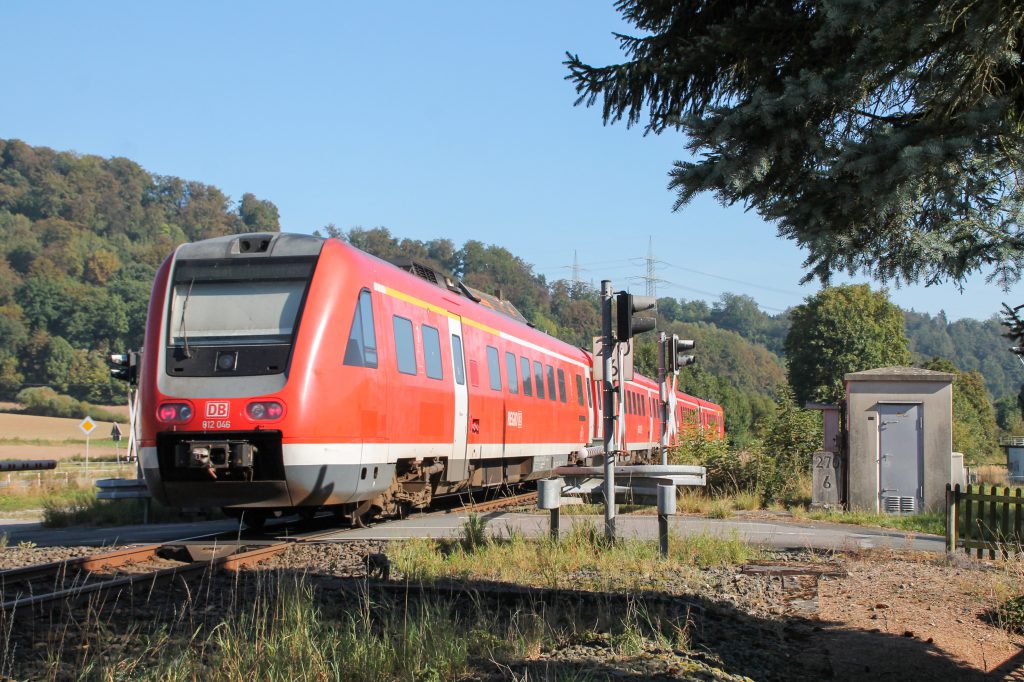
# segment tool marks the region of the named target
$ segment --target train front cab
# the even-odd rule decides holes
[[[145,344],[140,375],[140,457],[149,490],[159,501],[182,507],[222,506],[259,500],[273,506],[290,503],[283,466],[283,428],[288,420],[287,399],[288,372],[298,329],[322,241],[311,237],[253,234],[184,245],[158,269],[149,305]]]

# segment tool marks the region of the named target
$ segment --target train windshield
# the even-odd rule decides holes
[[[306,289],[313,271],[314,259],[261,259],[198,261],[182,261],[176,266],[172,284],[168,332],[170,345],[183,346],[286,344],[290,343],[298,323]]]

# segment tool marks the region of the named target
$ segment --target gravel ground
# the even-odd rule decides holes
[[[86,546],[48,547],[9,546],[0,550],[0,570],[45,563],[61,561],[97,553],[97,548]],[[113,551],[117,547],[112,547],[102,551]]]
[[[683,650],[648,640],[627,656],[615,647],[607,631],[581,626],[523,660],[510,663],[479,659],[467,680],[530,679],[704,680],[934,679],[939,680],[1001,679],[990,671],[1009,672],[1006,662],[1023,650],[1024,638],[1011,636],[989,622],[985,613],[1013,590],[1022,591],[1020,567],[996,567],[961,558],[951,562],[931,555],[879,552],[828,556],[807,552],[769,554],[766,562],[806,571],[803,575],[748,574],[735,567],[688,570],[649,585],[655,596],[631,595],[688,617],[688,644]],[[366,555],[388,552],[386,541],[361,541],[332,544],[298,545],[264,563],[259,569],[301,573],[315,586],[318,602],[327,618],[352,607],[352,592],[341,588],[366,585]],[[241,584],[244,595],[260,589],[259,579],[250,574],[248,581],[224,576],[208,577],[201,586],[175,586],[135,600],[106,625],[127,635],[158,623],[187,622],[190,629],[198,622],[215,623],[237,597],[230,596]],[[66,619],[52,619],[8,634],[7,647],[37,655],[41,667],[45,661],[45,642],[80,637],[82,650],[69,652],[72,659],[89,647],[89,630],[70,632]],[[90,547],[36,548],[9,547],[0,551],[0,568],[60,560],[96,552]],[[598,612],[616,602],[597,595],[587,598],[558,591],[568,619],[579,623],[598,622]],[[585,585],[595,577],[582,572],[570,577],[572,584]],[[817,578],[822,568],[845,571],[844,576]],[[467,605],[491,607],[487,597],[466,599]],[[203,607],[182,613],[200,591]],[[67,660],[58,669],[70,674],[75,670],[75,660]],[[496,620],[507,603],[496,598],[493,605]],[[400,585],[405,577],[393,571],[390,582]]]

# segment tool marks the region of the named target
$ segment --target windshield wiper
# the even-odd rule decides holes
[[[195,280],[194,276],[190,282],[190,284],[182,305],[182,310],[179,328],[182,336],[184,349],[184,359],[191,359],[192,355],[189,347],[185,319],[187,307]]]

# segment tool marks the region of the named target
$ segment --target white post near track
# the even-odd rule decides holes
[[[613,348],[611,308],[613,295],[611,282],[603,279],[601,287],[603,354],[602,352],[603,380],[604,432],[603,439],[605,486],[605,530],[606,540],[611,544],[615,539],[615,483],[614,476],[615,454],[615,421],[613,401],[612,372],[612,358]]]

